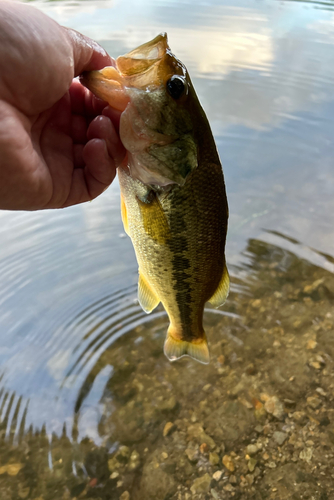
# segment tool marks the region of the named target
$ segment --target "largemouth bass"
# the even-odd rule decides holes
[[[128,152],[126,164],[117,169],[121,190],[121,211],[125,232],[131,237],[139,267],[138,298],[144,311],[149,314],[161,301],[169,317],[170,322],[164,347],[164,352],[169,360],[173,361],[187,355],[203,363],[209,363],[209,354],[206,337],[203,327],[203,311],[207,300],[216,308],[225,302],[229,289],[229,278],[225,260],[225,244],[227,228],[228,208],[222,168],[208,121],[198,99],[186,68],[172,53],[168,45],[166,33],[161,35],[116,60],[116,68],[109,67],[82,75],[82,83],[95,94],[122,112],[120,120],[120,137]]]

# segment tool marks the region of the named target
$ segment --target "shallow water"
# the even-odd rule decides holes
[[[171,365],[161,352],[168,323],[162,307],[147,317],[136,301],[137,266],[130,240],[125,236],[120,217],[117,180],[97,201],[65,210],[30,213],[0,212],[0,296],[1,426],[0,479],[1,499],[26,498],[52,500],[73,498],[126,499],[255,498],[310,498],[324,500],[334,495],[333,462],[334,428],[333,399],[334,249],[334,64],[334,6],[331,2],[225,1],[192,2],[156,1],[34,1],[30,2],[62,24],[76,29],[99,41],[114,58],[166,30],[172,50],[186,64],[212,127],[223,164],[230,210],[226,257],[232,280],[232,292],[221,311],[207,310],[204,316],[212,360],[207,368],[187,359]],[[258,446],[256,454],[249,453],[248,444]],[[281,445],[277,432],[287,435]]]

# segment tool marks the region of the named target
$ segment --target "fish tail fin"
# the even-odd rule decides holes
[[[205,334],[202,338],[194,340],[190,342],[182,340],[177,339],[168,331],[164,346],[164,352],[167,358],[171,361],[175,361],[184,356],[189,356],[203,364],[208,364],[210,360],[209,351],[207,342]]]

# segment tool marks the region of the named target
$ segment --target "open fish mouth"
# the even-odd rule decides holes
[[[134,88],[147,91],[162,84],[163,79],[163,75],[166,71],[166,61],[172,75],[175,71],[175,66],[168,60],[171,56],[166,33],[162,33],[150,41],[131,51],[123,56],[119,56],[116,60],[116,67],[110,66],[100,70],[83,73],[80,78],[82,84],[90,90],[96,95],[110,104],[111,106],[120,111],[124,111],[130,99],[127,93],[127,88]]]

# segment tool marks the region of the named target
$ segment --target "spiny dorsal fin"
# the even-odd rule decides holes
[[[220,282],[216,290],[212,296],[209,300],[209,301],[214,307],[218,307],[224,304],[228,296],[229,292],[229,283],[230,283],[228,271],[225,262],[224,267],[223,274]]]
[[[175,361],[179,359],[184,356],[189,356],[203,364],[208,364],[210,360],[209,352],[206,338],[205,337],[198,342],[189,342],[176,339],[169,334],[167,336],[164,346],[164,352],[167,358],[171,361]]]
[[[160,301],[151,288],[145,279],[139,271],[138,292],[138,299],[141,306],[144,311],[148,314],[158,305]]]

